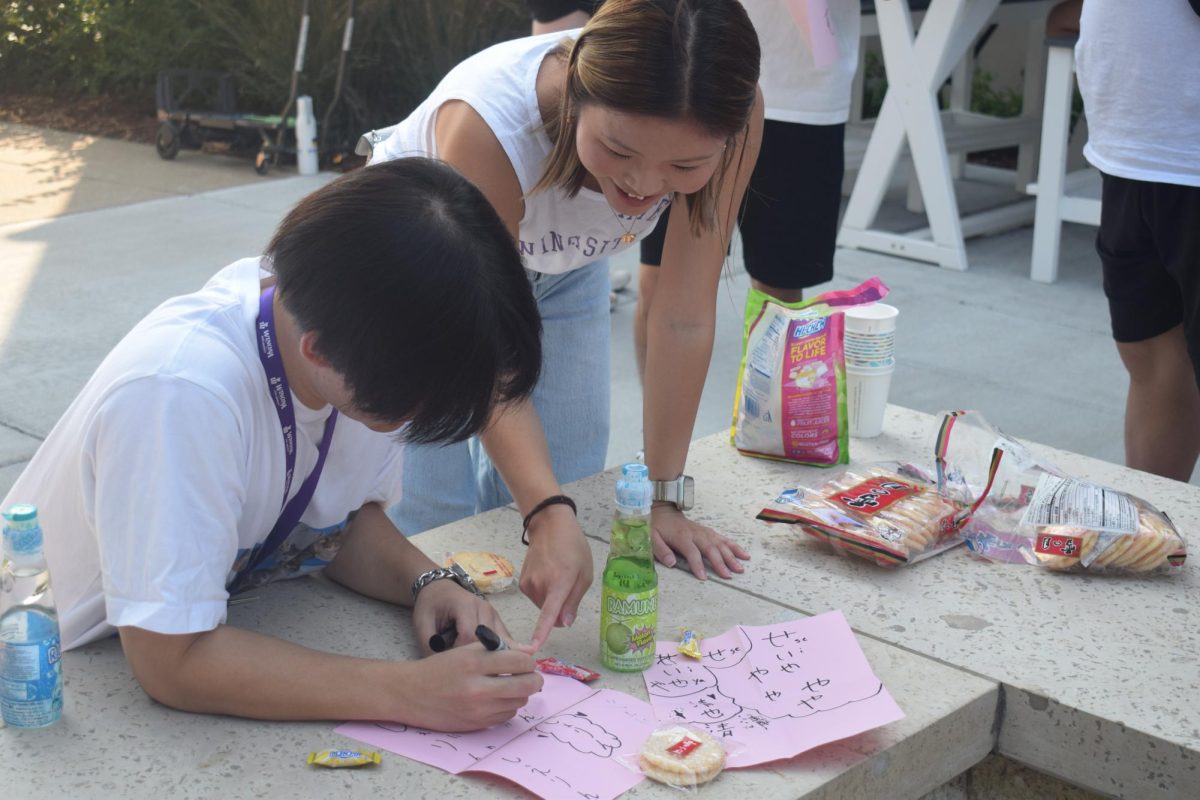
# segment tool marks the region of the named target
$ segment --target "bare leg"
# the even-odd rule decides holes
[[[644,376],[647,348],[647,326],[649,310],[651,306],[660,267],[644,264],[639,264],[637,301],[634,316],[634,333],[635,355],[640,383],[644,386]]]
[[[1177,326],[1162,335],[1137,343],[1117,343],[1118,351],[1130,377],[1125,423],[1126,466],[1187,482],[1200,456],[1200,395],[1193,366],[1187,352],[1182,326]]]
[[[1064,0],[1053,7],[1047,16],[1046,27],[1046,35],[1051,38],[1078,35],[1083,0]]]
[[[757,280],[752,278],[751,283],[754,288],[779,300],[790,303],[799,301],[803,299],[803,289],[782,289],[766,285]]]

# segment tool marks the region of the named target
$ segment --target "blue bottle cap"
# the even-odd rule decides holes
[[[16,504],[4,512],[6,523],[3,530],[4,549],[13,560],[36,556],[43,551],[43,532],[37,521],[37,508],[31,504]]]
[[[653,488],[648,479],[648,468],[643,464],[639,463],[623,464],[622,475],[616,482],[616,501],[618,505],[626,508],[643,510],[649,508],[652,502],[653,494]]]
[[[25,522],[35,520],[37,516],[37,509],[35,505],[29,504],[13,504],[8,510],[4,512],[3,516],[10,522]]]

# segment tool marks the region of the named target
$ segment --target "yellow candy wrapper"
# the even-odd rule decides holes
[[[324,750],[317,752],[310,752],[307,759],[307,764],[333,768],[368,766],[381,763],[381,753],[374,751],[332,750]]]
[[[677,648],[679,652],[685,655],[698,660],[702,657],[700,648],[701,638],[697,632],[692,629],[686,628],[681,628],[681,640]]]

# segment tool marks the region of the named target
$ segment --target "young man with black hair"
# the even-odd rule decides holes
[[[539,317],[516,247],[493,207],[476,188],[443,163],[411,157],[345,175],[302,200],[281,223],[264,256],[233,263],[192,294],[168,300],[142,320],[106,357],[4,500],[38,505],[66,650],[118,631],[134,675],[153,698],[173,708],[267,719],[386,719],[445,730],[476,729],[507,720],[542,685],[529,653],[486,653],[477,642],[413,662],[379,661],[322,653],[224,623],[231,592],[318,569],[363,595],[414,607],[414,626],[420,642],[453,620],[461,643],[472,642],[479,622],[507,633],[494,610],[457,578],[451,580],[395,529],[382,509],[394,502],[403,450],[395,441],[458,442],[480,431],[499,404],[526,398],[537,381],[541,360]]]

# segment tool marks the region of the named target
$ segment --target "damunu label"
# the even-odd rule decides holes
[[[828,499],[852,511],[867,514],[877,513],[905,497],[921,493],[922,487],[886,478],[873,478],[857,485],[848,490],[829,495]]]

